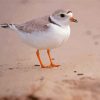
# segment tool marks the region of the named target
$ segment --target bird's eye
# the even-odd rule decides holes
[[[60,14],[60,17],[63,17],[61,18],[65,17],[65,14]]]

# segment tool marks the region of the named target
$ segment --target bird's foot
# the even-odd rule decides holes
[[[55,64],[50,64],[51,67],[59,67],[61,65]]]
[[[59,67],[61,65],[55,64],[51,64],[49,65],[41,65],[41,68],[48,68]]]

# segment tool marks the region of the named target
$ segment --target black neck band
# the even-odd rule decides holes
[[[53,21],[52,20],[49,16],[49,22],[56,25],[61,27],[62,26],[58,24]]]

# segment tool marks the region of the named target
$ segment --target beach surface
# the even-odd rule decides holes
[[[74,13],[75,19],[76,17],[79,23],[70,23],[71,29],[71,35],[68,41],[60,47],[51,51],[54,62],[61,65],[60,67],[56,68],[41,68],[37,59],[36,54],[36,50],[26,44],[20,39],[19,34],[13,31],[8,29],[4,29],[0,28],[0,100],[100,100],[100,1],[98,0],[0,0],[0,24],[5,23],[13,23],[20,24],[32,19],[41,17],[50,14],[58,9],[63,9],[67,11],[70,10]],[[41,50],[41,55],[45,64],[49,63],[46,52]]]

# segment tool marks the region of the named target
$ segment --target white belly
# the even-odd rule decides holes
[[[55,48],[59,46],[63,43],[66,38],[67,40],[70,34],[70,27],[68,26],[64,28],[58,27],[60,26],[52,25],[51,26],[47,32],[40,32],[26,33],[19,32],[24,41],[33,46],[34,48],[39,49],[47,49],[47,48],[51,49]]]

